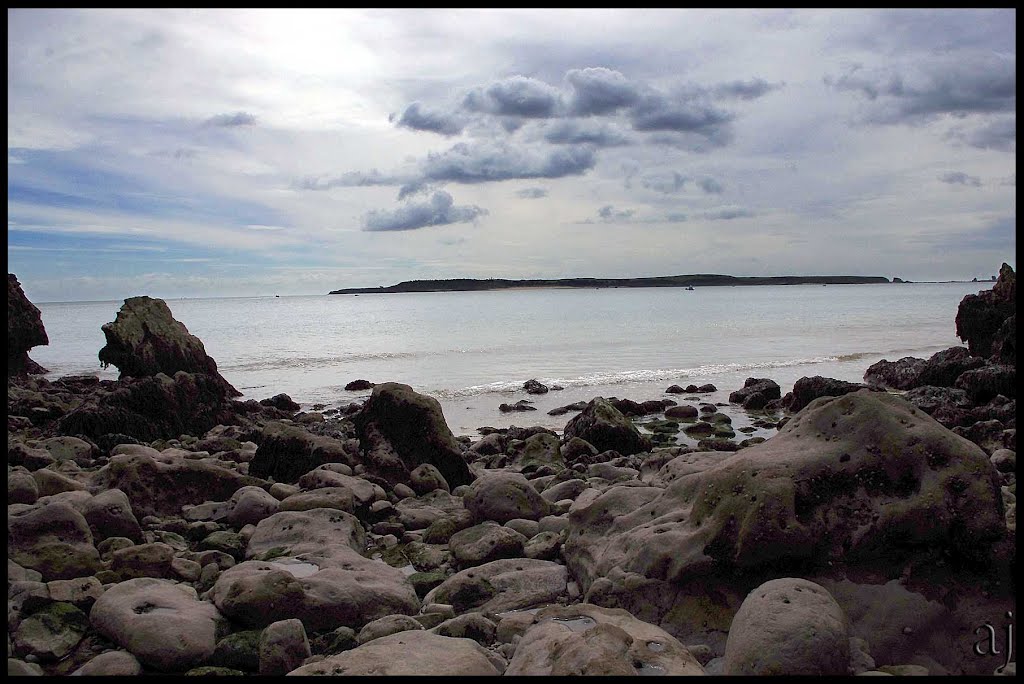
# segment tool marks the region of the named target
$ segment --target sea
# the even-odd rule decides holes
[[[550,417],[549,409],[600,396],[643,400],[669,398],[682,403],[724,403],[749,377],[774,379],[785,394],[800,377],[817,375],[860,383],[868,366],[882,359],[921,358],[962,343],[955,335],[955,314],[963,296],[991,288],[991,283],[953,282],[847,285],[718,286],[693,288],[515,289],[493,291],[167,299],[172,314],[201,340],[223,376],[249,399],[264,399],[284,392],[308,411],[342,407],[370,396],[368,391],[345,391],[352,379],[404,383],[438,400],[453,434],[478,436],[479,427],[542,426],[561,432],[574,413]],[[50,343],[30,351],[31,358],[50,370],[50,381],[65,375],[93,375],[116,380],[116,367],[102,368],[97,355],[105,340],[100,326],[114,320],[123,301],[37,303]],[[713,384],[717,392],[699,395],[666,395],[666,387]],[[521,387],[529,378],[565,389],[529,396]],[[536,411],[502,413],[498,406],[528,399]],[[748,426],[755,418],[732,410],[734,427]],[[771,436],[760,428],[747,434]]]

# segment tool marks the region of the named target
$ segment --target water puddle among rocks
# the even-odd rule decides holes
[[[320,567],[312,563],[289,560],[277,560],[268,562],[268,564],[278,569],[288,572],[297,578],[303,578],[311,576],[320,570]]]
[[[639,676],[662,676],[666,674],[666,669],[660,666],[637,661],[633,664]]]
[[[575,618],[552,618],[552,621],[567,626],[572,632],[582,632],[588,630],[597,624],[595,620],[586,616],[582,616]]]
[[[649,641],[647,644],[648,649],[654,652],[661,652],[665,650],[665,645],[659,642],[653,641]]]
[[[546,604],[544,605],[527,609],[515,609],[495,614],[497,617],[502,618],[517,614],[526,613],[536,615],[536,613],[543,609],[556,604]]]

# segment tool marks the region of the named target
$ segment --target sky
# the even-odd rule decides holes
[[[163,298],[319,294],[346,287],[373,287],[426,278],[640,277],[698,273],[739,275],[879,275],[914,280],[988,279],[1004,261],[1016,267],[1016,13],[1014,9],[956,10],[549,9],[189,10],[8,9],[8,263],[32,301],[116,300],[143,294]]]

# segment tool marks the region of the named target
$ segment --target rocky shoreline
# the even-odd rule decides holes
[[[27,352],[48,341],[38,311],[8,274],[8,673],[17,675],[420,674],[428,675],[1015,674],[1007,653],[1015,612],[1015,274],[1005,263],[993,288],[963,299],[954,325],[967,346],[870,366],[862,383],[802,377],[787,394],[770,378],[751,378],[716,405],[701,398],[718,388],[672,386],[658,398],[600,398],[559,408],[567,423],[561,432],[542,427],[481,428],[479,438],[453,436],[437,401],[397,382],[353,381],[371,392],[366,401],[305,412],[284,394],[242,402],[202,346],[157,298],[130,297],[110,324],[99,358],[121,370],[117,381],[75,375],[48,382]],[[532,379],[522,387],[526,397],[552,391]]]

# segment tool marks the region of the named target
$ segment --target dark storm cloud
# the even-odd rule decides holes
[[[580,69],[572,69],[567,72],[565,78],[572,85],[573,93],[569,107],[571,114],[579,116],[584,116],[608,114],[633,104],[640,98],[641,87],[617,71],[599,67]]]
[[[630,109],[630,118],[634,128],[639,131],[658,131],[689,132],[710,135],[715,131],[733,120],[734,115],[697,98],[683,98],[671,99],[660,94],[652,94],[644,97]]]
[[[583,174],[593,168],[596,162],[594,150],[588,146],[560,146],[556,148],[515,148],[505,142],[488,141],[471,144],[459,143],[443,153],[431,153],[423,163],[422,182],[481,183],[513,179],[554,178]]]
[[[948,138],[979,149],[990,149],[1008,152],[1015,151],[1016,129],[1015,117],[1000,117],[970,130],[966,130],[961,126],[955,128],[948,133]]]
[[[652,174],[644,176],[641,180],[641,185],[645,188],[665,194],[669,194],[678,192],[684,188],[685,183],[691,179],[677,172],[673,171],[672,172],[663,174]]]
[[[711,91],[716,97],[725,98],[736,98],[744,100],[751,100],[759,98],[768,93],[783,87],[784,83],[771,83],[759,78],[755,78],[748,81],[734,81],[714,86]]]
[[[587,120],[565,119],[553,123],[544,129],[544,138],[547,142],[555,144],[592,144],[602,147],[620,146],[628,143],[627,139],[616,127],[606,124],[595,124]]]
[[[418,102],[413,102],[405,110],[399,119],[397,126],[438,133],[447,136],[453,136],[461,133],[465,124],[460,118],[455,115],[426,109]]]
[[[373,232],[414,230],[425,227],[473,221],[479,217],[488,213],[486,209],[474,205],[454,206],[452,196],[445,191],[434,192],[429,202],[408,204],[393,211],[380,210],[372,211],[365,217],[364,230]]]
[[[716,179],[709,177],[703,177],[697,181],[697,185],[708,194],[720,194],[724,192],[724,188]]]
[[[235,127],[256,125],[256,117],[249,113],[242,111],[228,114],[222,114],[211,117],[204,122],[204,125],[220,127]]]
[[[956,184],[976,187],[980,187],[981,183],[979,177],[971,176],[963,172],[951,172],[940,177],[939,180],[948,184]]]
[[[962,117],[972,114],[985,114],[1015,111],[1015,90],[1016,80],[1015,57],[991,54],[943,56],[897,72],[890,70],[865,70],[857,65],[838,78],[826,77],[824,82],[838,90],[860,93],[870,101],[867,120],[876,123],[920,123],[945,114]]]
[[[559,91],[547,83],[523,76],[513,76],[493,83],[485,89],[477,88],[470,91],[463,100],[462,106],[469,111],[487,113],[502,116],[511,116],[527,118],[548,118],[556,115],[561,105]]]
[[[537,199],[547,197],[549,193],[547,189],[534,187],[532,188],[527,188],[517,191],[516,194],[519,198],[526,199]]]

